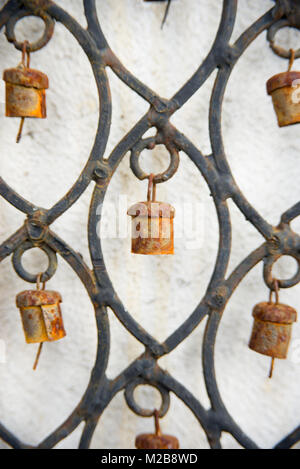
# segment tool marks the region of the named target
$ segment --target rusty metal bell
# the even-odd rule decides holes
[[[16,301],[17,306],[20,310],[26,342],[30,344],[56,341],[61,339],[66,336],[60,306],[62,299],[60,294],[54,291],[38,290],[29,290],[21,293],[17,296]]]
[[[47,75],[37,70],[30,68],[30,53],[28,47],[29,45],[28,41],[24,41],[22,51],[22,62],[15,68],[8,69],[4,71],[3,78],[6,84],[6,117],[16,117],[21,118],[20,126],[16,141],[18,143],[20,141],[25,118],[46,118],[46,91],[49,87],[49,83]],[[25,64],[25,57],[27,53],[27,61]]]
[[[145,449],[149,450],[150,449],[179,449],[180,445],[178,439],[174,436],[162,434],[160,429],[159,422],[158,412],[156,410],[154,415],[155,421],[155,434],[142,434],[137,436],[135,443],[136,449]]]
[[[148,200],[145,202],[141,202],[134,205],[127,211],[128,215],[132,217],[132,253],[136,254],[151,255],[170,255],[174,254],[174,230],[173,221],[174,223],[175,210],[170,204],[156,201],[155,198],[155,185],[153,186],[153,178],[149,177]],[[151,192],[153,188],[152,198],[151,197]]]
[[[3,79],[6,83],[6,117],[32,118],[46,118],[46,89],[49,87],[48,76],[41,72],[27,67],[22,63],[16,68],[12,68],[4,71]]]
[[[292,324],[297,321],[297,311],[293,308],[287,305],[278,303],[262,302],[255,306],[253,310],[254,324],[252,334],[249,345],[249,348],[261,354],[269,356],[273,358],[283,359],[287,359],[288,350],[292,332]]]
[[[295,52],[292,48],[290,51],[290,58],[288,70],[287,72],[280,73],[270,78],[267,82],[267,93],[271,95],[275,112],[276,113],[279,127],[292,125],[300,122],[300,71],[291,71],[295,56]]]
[[[300,72],[296,71],[290,71],[278,74],[269,79],[267,83],[267,91],[269,95],[271,95],[275,112],[276,113],[279,127],[281,127],[295,124],[300,122],[300,97],[299,93],[300,81]]]

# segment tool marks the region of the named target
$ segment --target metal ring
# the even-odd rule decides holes
[[[26,251],[37,247],[44,251],[48,257],[49,263],[47,270],[40,276],[40,282],[47,282],[55,273],[57,269],[57,257],[55,252],[50,247],[45,244],[34,245],[31,241],[27,241],[17,248],[13,255],[12,260],[14,268],[18,275],[24,280],[30,283],[37,283],[38,278],[39,274],[35,275],[30,273],[25,270],[22,264],[22,256]]]
[[[131,169],[135,175],[138,179],[143,180],[149,178],[149,174],[146,174],[141,168],[139,162],[139,158],[143,150],[148,149],[153,149],[158,143],[154,137],[149,137],[151,138],[144,139],[134,146],[131,151],[130,164]],[[170,164],[167,170],[162,173],[154,175],[153,182],[156,184],[162,183],[167,181],[173,177],[177,170],[179,166],[180,159],[178,150],[174,147],[166,143],[166,147],[170,154],[171,159]]]
[[[15,27],[17,22],[23,18],[29,16],[38,16],[44,21],[45,25],[45,30],[43,35],[40,39],[33,43],[28,43],[26,48],[26,52],[34,52],[46,46],[49,41],[53,35],[55,22],[51,17],[44,12],[38,12],[33,14],[32,12],[21,10],[16,13],[15,15],[11,16],[6,25],[6,31],[5,33],[8,41],[14,44],[14,45],[18,50],[22,51],[23,46],[24,42],[20,42],[16,40],[15,31]]]
[[[274,291],[274,278],[272,274],[272,270],[275,263],[282,256],[276,257],[270,256],[265,259],[264,262],[263,276],[266,284],[270,290]],[[280,288],[290,288],[296,285],[300,282],[300,259],[292,254],[282,254],[292,257],[297,261],[298,267],[297,271],[294,276],[289,279],[280,279],[276,278],[277,281]]]
[[[124,393],[127,404],[132,411],[136,414],[142,417],[153,417],[155,409],[152,410],[148,409],[144,409],[137,404],[134,396],[134,392],[137,387],[143,385],[147,385],[153,387],[158,390],[161,396],[162,402],[158,414],[159,418],[164,417],[167,413],[169,409],[170,403],[170,398],[169,391],[165,388],[158,384],[154,384],[147,381],[141,378],[137,378],[137,379],[129,383],[126,388]]]
[[[267,35],[267,39],[270,43],[270,46],[274,53],[283,58],[285,58],[289,59],[290,57],[290,50],[287,50],[275,44],[275,36],[277,32],[281,29],[285,27],[295,27],[290,24],[290,23],[288,19],[283,19],[273,24],[269,29]],[[299,58],[300,56],[300,49],[295,50],[295,58]]]

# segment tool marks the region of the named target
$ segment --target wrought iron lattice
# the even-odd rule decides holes
[[[227,160],[222,141],[221,122],[222,101],[228,80],[236,63],[246,49],[258,35],[267,30],[271,47],[281,56],[287,53],[274,45],[274,35],[281,26],[300,27],[300,8],[298,0],[280,0],[240,36],[234,44],[230,44],[237,8],[237,0],[224,0],[220,24],[213,46],[205,59],[194,74],[170,100],[164,99],[140,81],[122,65],[110,47],[101,29],[94,0],[83,0],[87,26],[86,30],[66,11],[50,0],[9,0],[0,12],[0,29],[5,28],[7,37],[19,50],[22,46],[15,40],[14,29],[16,22],[26,16],[38,16],[45,22],[45,32],[41,40],[28,46],[28,51],[37,50],[46,45],[53,33],[55,22],[60,22],[71,32],[89,59],[98,88],[100,109],[98,129],[93,148],[85,168],[67,195],[48,210],[36,206],[19,195],[0,177],[0,192],[3,198],[26,215],[26,223],[0,246],[0,261],[12,255],[16,273],[31,284],[37,279],[22,268],[21,258],[24,251],[38,246],[49,255],[49,268],[41,280],[46,281],[55,273],[58,254],[72,267],[85,287],[94,306],[99,339],[96,360],[89,383],[81,401],[67,420],[41,443],[37,448],[51,448],[74,431],[80,423],[85,422],[79,448],[88,448],[101,414],[117,394],[124,389],[126,401],[131,410],[141,416],[149,416],[152,411],[140,408],[133,398],[134,389],[141,384],[149,384],[160,391],[162,399],[160,416],[165,415],[169,408],[170,393],[174,393],[189,408],[201,425],[212,449],[221,448],[221,432],[229,432],[243,448],[259,448],[239,427],[228,412],[217,387],[214,363],[214,345],[222,314],[229,299],[247,273],[259,263],[263,262],[265,283],[272,289],[272,265],[283,255],[293,256],[298,264],[298,271],[292,279],[279,281],[281,288],[289,288],[300,282],[300,237],[290,228],[290,222],[300,215],[300,202],[282,214],[280,224],[274,228],[248,202],[236,183]],[[164,343],[160,343],[142,328],[125,309],[113,288],[106,269],[96,228],[102,215],[97,210],[102,204],[112,176],[126,153],[132,151],[133,167],[135,155],[147,145],[163,144],[173,156],[183,151],[195,164],[211,191],[219,220],[219,248],[214,270],[204,297],[191,315]],[[159,366],[159,359],[172,351],[193,332],[200,322],[208,317],[202,350],[204,377],[211,404],[210,410],[206,410],[190,391]],[[124,83],[150,104],[148,111],[114,149],[107,160],[103,156],[110,133],[111,107],[107,66],[111,69]],[[171,116],[193,96],[217,68],[217,74],[210,103],[209,126],[212,154],[206,156],[170,122]],[[76,202],[93,180],[95,185],[90,208],[88,228],[89,245],[93,268],[89,269],[82,258],[50,229],[50,225]],[[106,371],[110,348],[109,322],[107,312],[109,306],[123,325],[145,348],[144,353],[112,381],[107,378]],[[228,277],[226,275],[231,249],[231,225],[227,202],[230,198],[264,238],[264,243],[246,257]],[[0,424],[0,437],[14,449],[31,448]],[[278,444],[275,448],[290,448],[300,440],[300,426]],[[157,134],[150,141],[142,138],[150,128],[157,128]]]

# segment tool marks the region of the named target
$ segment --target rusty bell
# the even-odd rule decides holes
[[[37,343],[50,342],[59,340],[66,336],[60,306],[62,299],[60,294],[54,291],[38,290],[29,290],[21,293],[17,296],[16,301],[17,306],[20,310],[26,341],[28,344]]]
[[[3,75],[3,79],[6,83],[6,116],[9,117],[32,118],[46,118],[46,90],[49,87],[48,76],[41,72],[27,67],[22,62],[18,67],[5,70]]]
[[[300,95],[299,91],[300,81],[300,71],[288,71],[276,75],[270,78],[267,83],[267,92],[272,98],[273,104],[277,118],[279,127],[295,124],[300,122]]]
[[[147,449],[145,450],[154,449],[179,449],[180,445],[178,439],[174,436],[162,434],[159,423],[159,419],[157,411],[154,415],[155,423],[155,434],[142,434],[137,436],[135,443],[136,449]]]
[[[174,234],[173,221],[175,214],[175,209],[167,203],[151,201],[137,203],[128,210],[128,215],[132,216],[132,253],[136,254],[153,255],[167,255],[174,254]]]
[[[272,357],[272,359],[286,359],[287,357],[292,330],[292,324],[297,321],[297,311],[293,308],[285,304],[268,302],[262,302],[255,306],[253,310],[254,324],[249,346],[253,350],[261,354]]]
[[[132,217],[132,253],[136,254],[151,255],[167,255],[174,254],[174,230],[173,221],[174,223],[175,210],[170,204],[156,201],[156,185],[154,181],[154,176],[152,173],[149,178],[147,201],[138,203],[134,205],[128,210],[127,214]]]

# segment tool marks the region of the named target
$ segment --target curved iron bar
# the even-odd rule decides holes
[[[98,89],[99,101],[99,121],[95,141],[85,168],[66,196],[48,210],[38,207],[22,198],[0,178],[0,195],[16,208],[27,215],[26,223],[0,246],[0,261],[29,245],[46,247],[63,258],[80,278],[94,307],[98,339],[97,355],[90,379],[83,397],[67,420],[39,444],[37,448],[52,448],[74,431],[81,422],[85,423],[80,442],[79,449],[89,448],[95,430],[103,412],[118,392],[127,391],[127,399],[132,409],[142,415],[149,415],[149,411],[139,408],[132,400],[132,387],[137,383],[156,386],[167,400],[164,409],[166,413],[169,393],[173,393],[184,402],[202,426],[211,448],[221,448],[221,432],[229,432],[245,449],[258,447],[238,426],[227,411],[217,386],[214,361],[215,340],[224,309],[232,294],[249,271],[261,261],[270,267],[284,253],[299,259],[300,237],[290,229],[290,222],[300,215],[300,201],[285,212],[278,227],[272,227],[248,202],[236,184],[227,161],[222,139],[221,126],[222,104],[227,84],[234,66],[240,57],[256,37],[282,19],[293,27],[300,16],[300,8],[293,9],[295,0],[277,1],[275,6],[246,30],[234,44],[230,46],[230,39],[234,27],[238,0],[224,0],[220,24],[211,50],[194,74],[170,100],[161,97],[124,67],[110,47],[101,29],[95,0],[83,0],[87,26],[86,30],[63,9],[50,0],[9,0],[0,12],[0,30],[15,16],[35,15],[50,18],[63,24],[75,38],[89,59]],[[219,246],[215,267],[204,297],[189,318],[161,344],[138,324],[122,304],[114,290],[105,266],[97,231],[101,218],[101,208],[111,179],[126,153],[141,144],[144,135],[150,127],[155,127],[163,144],[186,154],[195,164],[211,191],[219,222]],[[199,401],[179,382],[158,366],[157,359],[173,350],[192,333],[204,318],[207,318],[202,354],[205,383],[212,408],[206,411]],[[215,69],[219,69],[211,97],[209,123],[212,155],[206,156],[170,123],[171,116],[193,96]],[[108,159],[104,161],[104,154],[109,136],[111,120],[111,101],[106,66],[110,68],[125,84],[149,103],[150,108],[114,149]],[[88,230],[89,246],[93,269],[89,269],[80,255],[49,229],[49,225],[71,207],[93,181],[95,185],[90,208]],[[107,378],[106,371],[110,350],[108,307],[112,310],[126,329],[145,346],[145,352],[112,381]],[[231,248],[231,224],[227,201],[231,198],[246,218],[264,236],[265,242],[251,254],[226,278]],[[11,447],[17,449],[32,448],[19,440],[0,424],[0,437]],[[300,440],[299,427],[278,444],[275,448],[290,448]],[[289,288],[294,283],[292,279],[285,284]]]
[[[295,430],[278,444],[276,445],[275,449],[290,449],[296,444],[300,441],[300,427],[299,427]]]

